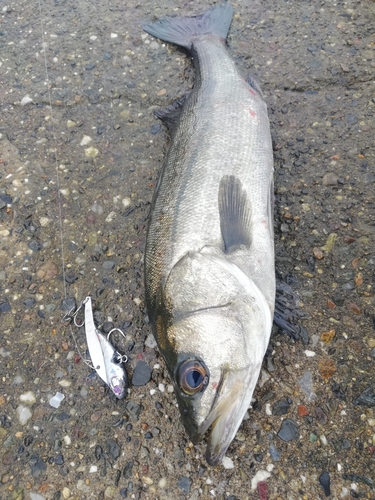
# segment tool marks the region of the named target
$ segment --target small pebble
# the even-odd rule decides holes
[[[335,173],[331,172],[329,172],[324,175],[322,183],[325,186],[336,186],[338,181],[338,177]]]
[[[276,416],[280,416],[284,414],[288,413],[289,409],[293,402],[290,398],[286,398],[278,401],[272,406],[272,413]]]
[[[152,333],[148,335],[145,342],[145,345],[150,348],[153,349],[157,346],[157,343],[153,334]]]
[[[80,143],[81,146],[84,146],[89,144],[92,140],[92,138],[90,136],[84,135]]]
[[[141,360],[139,360],[134,370],[132,378],[132,385],[137,386],[141,386],[145,385],[150,381],[151,375],[151,369],[149,365],[145,361]]]
[[[37,455],[33,455],[29,461],[29,465],[31,469],[31,473],[34,478],[38,478],[38,477],[46,472],[47,466],[45,462]]]
[[[21,106],[25,106],[27,104],[32,102],[33,100],[32,98],[27,95],[25,96],[21,99],[20,105],[21,103]]]
[[[20,396],[20,400],[25,403],[28,404],[33,404],[36,402],[36,398],[35,394],[31,391],[28,391],[28,392],[21,395]]]
[[[125,479],[129,479],[130,478],[132,474],[132,470],[134,463],[133,461],[129,461],[124,467],[123,471],[122,472],[123,476]]]
[[[178,480],[177,485],[179,490],[186,494],[189,494],[191,486],[191,480],[189,477],[185,476],[181,476]]]
[[[30,499],[31,500],[45,500],[45,497],[39,494],[32,492],[29,493]]]
[[[274,444],[271,441],[269,449],[271,457],[274,462],[277,462],[281,460],[281,456],[279,452],[277,450]]]
[[[106,444],[107,446],[107,451],[109,456],[114,460],[115,460],[119,457],[121,453],[121,449],[119,445],[112,439],[108,439]]]
[[[313,351],[309,350],[306,350],[304,351],[306,356],[309,357],[313,357],[317,354]]]
[[[279,438],[286,442],[290,442],[289,441],[298,439],[299,435],[299,430],[297,424],[291,419],[288,418],[283,421],[280,429],[278,433]]]
[[[299,405],[297,409],[298,413],[298,414],[300,417],[304,417],[309,415],[308,409],[305,407],[307,406]]]
[[[1,302],[0,305],[0,313],[6,313],[11,311],[11,307],[9,303],[7,302]]]
[[[330,496],[331,493],[330,488],[330,476],[328,472],[325,472],[321,474],[319,478],[319,481],[324,492],[326,497]]]
[[[252,479],[251,482],[251,489],[254,490],[257,488],[258,483],[267,480],[270,476],[271,478],[271,474],[267,471],[263,470],[259,470]]]
[[[257,486],[258,493],[259,497],[260,500],[268,500],[268,490],[267,483],[264,481],[260,481]]]
[[[230,457],[224,456],[222,460],[222,464],[225,469],[233,469],[235,465],[234,464],[233,460]]]
[[[126,409],[129,413],[132,418],[136,420],[138,419],[143,409],[142,405],[138,404],[131,400],[126,403]]]
[[[358,398],[356,398],[353,402],[354,405],[359,406],[365,406],[369,408],[375,406],[375,387],[373,386],[369,386],[360,394]]]
[[[21,405],[17,407],[17,409],[18,417],[21,425],[25,425],[32,416],[32,413],[29,408],[22,405]]]
[[[113,260],[105,260],[102,265],[103,269],[108,270],[112,270],[115,266],[115,261]]]
[[[158,487],[161,489],[165,488],[167,484],[167,480],[166,477],[163,477],[159,480]]]

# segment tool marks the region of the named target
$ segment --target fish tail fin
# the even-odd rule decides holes
[[[167,17],[159,20],[153,23],[143,25],[143,28],[146,32],[159,39],[179,45],[188,49],[192,47],[192,41],[195,37],[203,35],[216,35],[225,40],[227,36],[233,15],[233,9],[230,3],[226,2],[225,3],[211,7],[204,13],[200,15],[191,17]]]

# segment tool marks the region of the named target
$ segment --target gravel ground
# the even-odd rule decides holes
[[[298,295],[305,334],[296,340],[275,330],[253,405],[221,465],[213,469],[204,462],[204,444],[193,447],[182,428],[171,383],[152,337],[144,307],[143,256],[150,203],[168,139],[167,131],[153,118],[153,111],[170,103],[193,85],[194,77],[190,57],[174,47],[160,43],[142,31],[141,23],[169,14],[195,14],[207,9],[200,1],[163,0],[159,2],[58,0],[42,3],[22,1],[1,3],[0,34],[0,375],[0,499],[55,499],[267,499],[375,498],[375,343],[374,272],[375,268],[374,139],[375,2],[369,1],[234,1],[235,14],[227,44],[244,75],[251,73],[259,81],[268,104],[275,151],[275,225],[277,269]],[[112,339],[120,352],[129,355],[130,394],[119,402],[81,359],[86,350],[83,332],[62,323],[64,312],[89,294],[96,300],[95,317],[105,332],[113,326],[123,328],[125,339],[115,333]],[[56,392],[65,395],[57,409],[49,403]]]

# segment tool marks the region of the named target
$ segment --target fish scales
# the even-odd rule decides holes
[[[267,108],[259,88],[250,79],[251,85],[241,76],[225,46],[226,32],[220,27],[216,30],[218,19],[231,18],[231,6],[227,3],[209,9],[204,15],[193,18],[169,18],[143,28],[152,34],[187,47],[193,55],[196,75],[194,89],[187,99],[172,133],[170,146],[165,158],[153,202],[146,244],[145,265],[146,298],[149,315],[154,327],[157,340],[173,380],[184,424],[192,439],[198,442],[211,424],[226,435],[220,440],[212,430],[207,458],[210,463],[217,463],[229,445],[250,402],[270,335],[275,295],[273,229],[273,156]],[[168,22],[172,28],[176,24],[189,25],[185,41],[168,34]],[[251,387],[241,389],[239,379],[245,375]],[[223,416],[236,415],[236,424],[229,424]],[[213,26],[202,33],[202,25],[209,25],[213,18]],[[198,383],[204,381],[195,394],[190,394]],[[230,362],[237,351],[237,365]]]
[[[251,94],[248,83],[240,76],[222,41],[209,39],[195,42],[196,61],[202,80],[196,84],[189,102],[182,112],[178,127],[165,161],[159,190],[154,204],[148,238],[148,247],[160,250],[147,252],[147,268],[157,270],[150,284],[154,294],[161,280],[184,254],[192,250],[198,250],[206,245],[222,246],[222,241],[217,204],[217,196],[220,180],[225,173],[238,176],[251,194],[253,222],[268,218],[267,205],[273,161],[267,109],[262,97]]]

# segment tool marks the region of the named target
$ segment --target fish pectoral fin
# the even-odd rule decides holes
[[[247,193],[239,178],[232,175],[227,175],[222,177],[219,188],[218,199],[221,232],[224,241],[225,251],[227,253],[241,245],[250,247],[251,241],[250,235],[251,217],[251,211],[250,202],[248,198]]]

